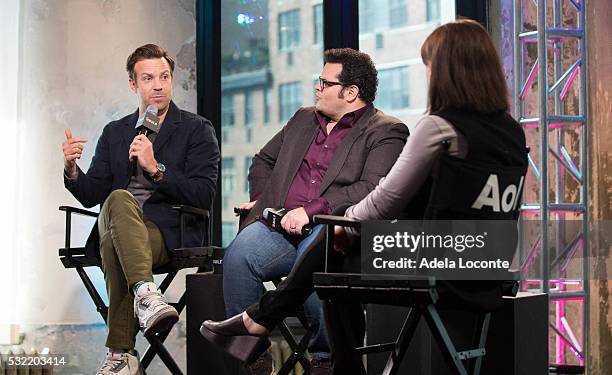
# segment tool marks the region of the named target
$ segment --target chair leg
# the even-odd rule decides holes
[[[491,316],[491,313],[487,313],[479,317],[479,321],[477,327],[478,333],[475,338],[474,347],[477,348],[485,348],[488,332],[489,325]],[[482,364],[483,356],[478,356],[472,360],[470,364],[469,369],[470,374],[475,375],[479,375],[481,368]]]
[[[170,271],[164,278],[160,284],[158,288],[161,292],[163,294],[170,285],[174,279],[178,272],[176,271]]]
[[[382,373],[384,375],[394,375],[398,373],[404,355],[413,337],[419,322],[422,315],[418,308],[414,307],[409,312],[405,320],[395,345],[395,349],[390,354],[386,365]]]
[[[450,338],[446,329],[434,305],[428,305],[423,309],[423,314],[433,336],[437,342],[440,349],[450,366],[455,370],[457,375],[469,375],[464,365],[459,357],[456,349]]]
[[[299,362],[303,368],[305,373],[309,373],[310,369],[310,364],[305,356],[305,352],[312,333],[307,329],[305,334],[298,343],[295,339],[294,335],[286,324],[283,321],[279,326],[282,335],[289,345],[292,351],[291,355],[283,364],[277,375],[287,375],[293,371],[295,364]]]
[[[147,338],[150,344],[145,353],[141,361],[142,366],[146,369],[150,364],[155,355],[158,355],[162,361],[168,369],[173,375],[183,375],[183,373],[178,365],[171,355],[167,350],[163,344],[170,330],[166,331],[166,332]]]
[[[97,311],[99,312],[103,319],[106,325],[107,324],[108,314],[108,308],[102,299],[100,295],[87,274],[83,268],[84,267],[77,266],[75,268],[85,287],[92,300],[96,306]]]
[[[353,323],[349,317],[350,315],[342,301],[337,301],[323,300],[322,303],[328,330],[328,335],[330,342],[333,346],[332,350],[335,358],[334,363],[334,374],[347,373],[358,375],[366,375],[361,356],[356,351],[357,344],[353,327],[350,326]]]

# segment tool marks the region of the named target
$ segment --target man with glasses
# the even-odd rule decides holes
[[[228,317],[241,313],[249,306],[258,301],[263,292],[263,282],[286,276],[322,226],[315,226],[307,236],[302,234],[302,229],[312,223],[313,216],[319,214],[343,215],[345,210],[365,197],[389,171],[402,149],[408,135],[408,128],[398,119],[386,115],[373,107],[378,82],[376,69],[368,54],[346,48],[325,51],[325,63],[316,86],[316,106],[299,109],[283,128],[255,155],[248,175],[250,200],[239,207],[251,210],[240,227],[240,232],[226,250],[224,261],[224,299]],[[321,317],[321,306],[317,297],[312,294],[305,304],[305,311],[314,334],[309,344],[309,350],[313,357],[313,374],[329,373],[329,349]],[[281,219],[282,233],[271,228],[261,219],[264,208],[284,208],[289,212]],[[261,373],[270,372],[271,360],[268,355],[260,357],[260,363],[251,367],[261,369]]]

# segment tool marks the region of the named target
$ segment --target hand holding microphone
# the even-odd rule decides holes
[[[158,133],[160,126],[160,120],[157,115],[158,111],[157,107],[153,105],[149,105],[145,112],[141,114],[135,126],[138,131],[138,135],[134,139],[129,148],[129,158],[131,162],[133,174],[135,177],[137,173],[137,164],[146,172],[153,173],[157,170],[157,163],[154,158],[152,144],[147,136],[152,133]]]
[[[309,223],[309,219],[303,207],[299,207],[299,208],[288,210],[284,208],[267,208],[263,211],[262,216],[270,226],[281,232],[283,231],[291,235],[309,235],[313,229]]]
[[[156,171],[157,167],[157,161],[154,159],[153,146],[150,140],[143,134],[138,134],[134,139],[130,146],[129,151],[129,157],[132,162],[138,164],[144,171],[148,173],[152,173]]]

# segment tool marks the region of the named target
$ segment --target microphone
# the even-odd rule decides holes
[[[149,105],[144,113],[142,113],[139,117],[135,127],[139,132],[138,134],[147,136],[151,133],[159,133],[160,123],[159,125],[160,120],[157,115],[158,111],[157,107],[153,105]]]
[[[265,208],[262,214],[263,219],[273,228],[280,232],[285,232],[281,225],[281,221],[282,219],[288,211],[286,208]],[[301,235],[305,236],[310,234],[312,231],[312,225],[308,224],[302,227]]]
[[[157,107],[153,105],[149,105],[144,113],[140,115],[136,123],[135,127],[138,131],[138,135],[143,135],[147,136],[152,133],[158,133],[160,126],[160,120],[157,115],[158,111]],[[137,158],[132,158],[131,163],[132,175],[137,177]]]

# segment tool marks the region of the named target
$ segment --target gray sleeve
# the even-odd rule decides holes
[[[408,140],[397,160],[386,177],[363,200],[347,209],[345,216],[361,221],[383,219],[392,219],[398,216],[420,188],[431,171],[434,163],[443,149],[443,141],[450,141],[449,153],[462,157],[467,153],[465,139],[458,139],[458,133],[449,123],[437,116],[426,116],[418,122],[413,133]]]

